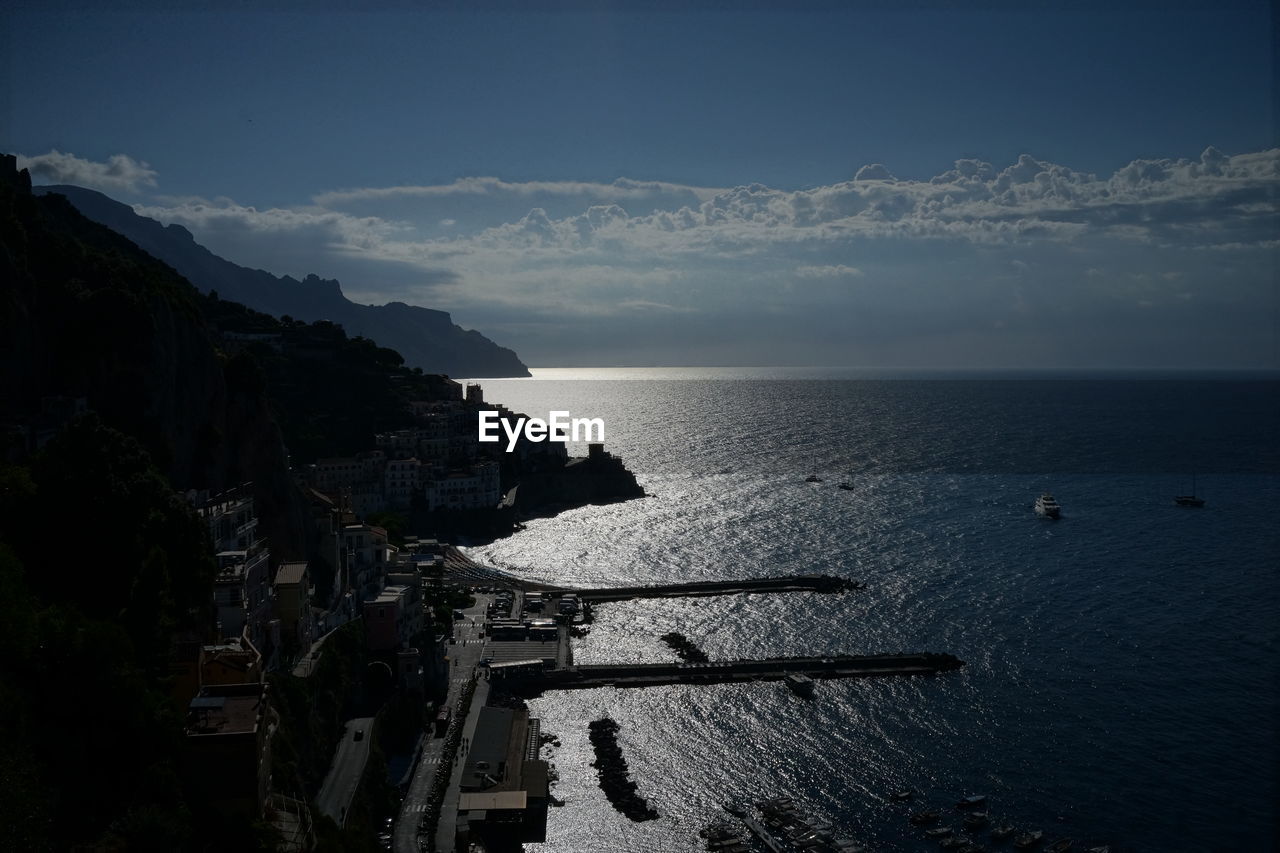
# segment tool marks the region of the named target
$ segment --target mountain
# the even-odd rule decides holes
[[[220,298],[232,300],[274,316],[286,315],[309,322],[327,320],[341,325],[350,336],[363,336],[400,353],[409,367],[421,367],[425,372],[472,378],[527,377],[530,372],[513,351],[499,346],[478,332],[457,327],[447,312],[394,302],[382,306],[360,305],[344,297],[339,282],[309,275],[301,281],[243,267],[218,256],[196,242],[190,231],[179,225],[166,226],[101,193],[69,184],[35,187],[34,192],[63,194],[83,215],[124,235],[150,254],[170,265],[203,292],[216,291]]]

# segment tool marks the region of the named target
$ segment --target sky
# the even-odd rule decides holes
[[[1280,215],[1274,24],[1267,2],[853,2],[263,3],[131,2],[103,12],[92,4],[18,1],[1,17],[0,144],[42,183],[72,183],[100,190],[165,223],[180,223],[223,258],[281,275],[338,278],[350,299],[373,304],[398,301],[446,310],[537,366],[784,365],[991,368],[1280,368]]]

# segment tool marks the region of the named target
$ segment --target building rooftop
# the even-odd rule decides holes
[[[458,807],[460,811],[488,810],[516,810],[525,809],[527,802],[527,793],[523,790],[511,791],[486,792],[472,793],[461,793]]]
[[[245,733],[254,732],[257,728],[259,718],[264,706],[265,698],[261,685],[235,685],[243,689],[235,690],[224,688],[214,690],[206,687],[190,704],[186,732],[188,736]]]
[[[302,562],[288,562],[284,563],[279,567],[275,581],[276,585],[297,585],[301,583],[308,567],[308,563],[304,561]]]
[[[517,715],[516,710],[487,706],[482,708],[471,741],[471,746],[467,756],[462,779],[463,788],[489,788],[503,781],[504,772]]]

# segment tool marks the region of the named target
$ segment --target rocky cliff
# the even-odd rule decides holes
[[[83,215],[122,234],[155,257],[165,261],[203,292],[216,291],[219,296],[275,316],[287,315],[305,321],[328,320],[342,325],[349,335],[367,337],[402,354],[408,367],[421,367],[425,372],[472,378],[523,377],[531,375],[512,350],[499,346],[475,330],[465,330],[454,324],[447,312],[394,302],[381,306],[361,305],[346,299],[339,282],[308,275],[302,281],[240,266],[218,256],[196,242],[189,230],[177,225],[165,225],[135,213],[132,208],[98,192],[69,185],[37,187],[35,192],[64,194]]]

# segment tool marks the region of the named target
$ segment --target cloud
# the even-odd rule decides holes
[[[454,273],[421,254],[411,226],[375,217],[359,217],[315,207],[259,209],[227,199],[161,198],[150,204],[134,204],[135,212],[167,224],[179,224],[191,231],[198,241],[215,253],[239,264],[297,278],[312,272],[342,279],[350,296],[352,283],[357,291],[384,291],[390,299],[407,282],[419,287],[454,280]]]
[[[662,341],[667,361],[719,357],[756,343],[794,335],[794,354],[827,352],[828,364],[883,357],[940,357],[956,347],[1004,355],[1054,340],[1055,328],[1070,342],[1034,350],[1040,360],[1075,357],[1077,340],[1090,339],[1089,357],[1135,364],[1181,357],[1188,338],[1209,354],[1205,328],[1225,330],[1217,352],[1249,353],[1258,361],[1274,360],[1274,331],[1265,321],[1275,310],[1269,270],[1275,261],[1280,150],[1227,155],[1211,147],[1194,159],[1138,159],[1102,177],[1026,154],[1003,166],[968,158],[927,179],[898,179],[881,163],[859,169],[852,180],[800,190],[751,183],[729,188],[692,187],[662,182],[519,182],[472,177],[444,185],[353,189],[316,195],[307,206],[261,209],[226,199],[156,199],[138,212],[185,226],[213,250],[237,262],[297,276],[309,271],[341,279],[348,295],[365,302],[398,300],[451,310],[463,324],[512,336],[502,342],[546,364],[588,339],[603,353],[615,342],[619,352],[640,351],[643,341]],[[772,349],[756,363],[782,356]],[[984,342],[999,329],[1000,344]]]
[[[841,264],[816,266],[808,265],[796,268],[796,274],[803,278],[840,278],[861,277],[863,274],[861,270]]]
[[[855,175],[854,181],[895,181],[896,179],[883,164],[871,164],[861,167]]]
[[[557,196],[600,201],[647,200],[675,197],[698,200],[714,195],[719,190],[658,181],[642,181],[620,178],[610,183],[571,181],[542,181],[510,182],[494,177],[471,177],[457,179],[452,184],[353,189],[325,192],[312,199],[318,205],[340,208],[355,202],[382,201],[395,198],[426,198],[472,196],[518,196],[526,199],[538,196]]]
[[[33,157],[17,154],[17,167],[29,169],[33,177],[52,183],[65,183],[111,191],[137,192],[141,187],[155,187],[157,174],[146,162],[137,161],[125,154],[112,155],[104,164],[54,150]]]

